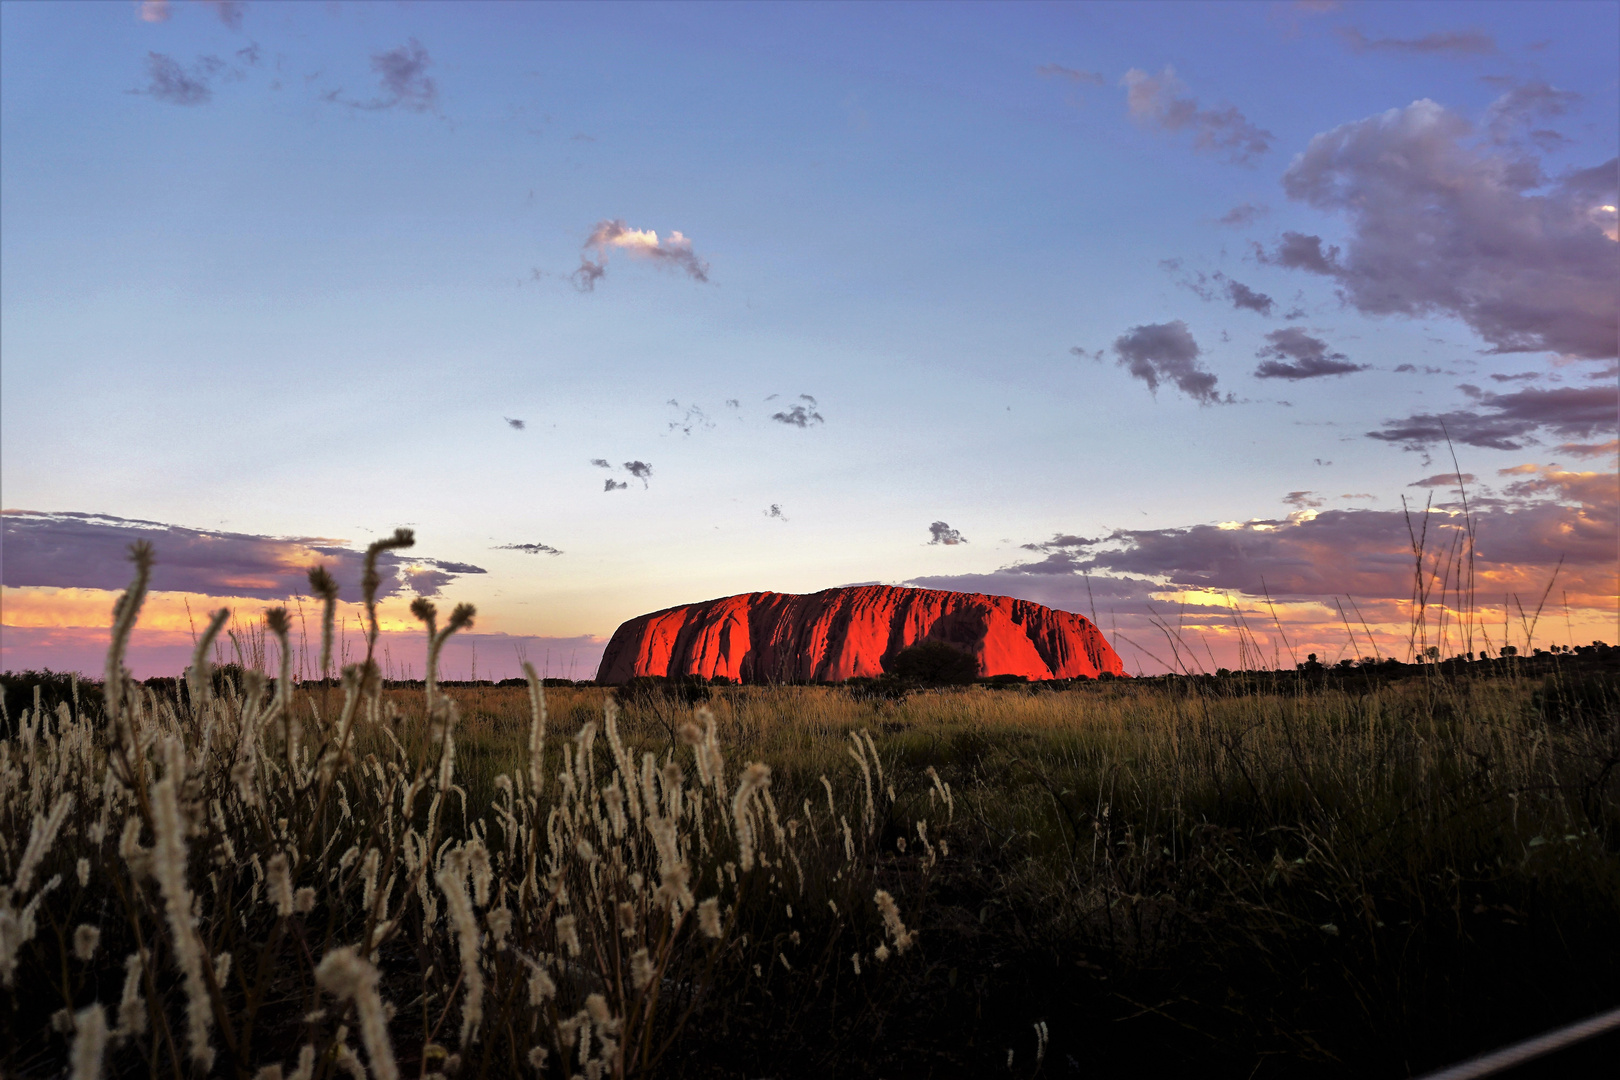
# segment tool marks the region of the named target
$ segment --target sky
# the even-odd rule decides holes
[[[177,674],[208,611],[228,606],[243,641],[267,606],[298,603],[308,565],[328,564],[353,600],[364,545],[407,526],[418,543],[388,561],[382,615],[389,673],[420,675],[421,633],[406,607],[417,594],[480,612],[447,655],[450,676],[511,677],[525,657],[549,675],[588,678],[618,624],[645,612],[747,591],[807,592],[866,581],[1018,596],[1092,617],[1135,672],[1352,657],[1617,640],[1617,306],[1620,302],[1620,3],[899,4],[4,3],[0,14],[0,668],[99,669],[131,541],[151,540],[158,567],[130,656],[136,675]],[[1425,548],[1423,633],[1413,636],[1414,534]],[[295,619],[306,674],[313,634]]]

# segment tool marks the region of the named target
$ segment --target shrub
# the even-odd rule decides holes
[[[900,678],[927,686],[966,685],[979,678],[978,663],[974,656],[947,642],[930,640],[917,643],[900,651],[885,666],[886,671]]]

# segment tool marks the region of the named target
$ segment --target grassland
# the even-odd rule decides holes
[[[125,796],[95,801],[120,757],[104,712],[26,718],[4,745],[4,880],[15,880],[33,816],[76,789],[77,801],[31,877],[62,875],[32,916],[39,929],[18,946],[4,1022],[8,1076],[59,1075],[81,1040],[69,1016],[97,1000],[117,1009],[130,956],[145,947],[144,1031],[106,1039],[105,1067],[118,1075],[195,1075],[184,1032],[189,1009],[208,1007],[216,1074],[259,1075],[313,1047],[311,1077],[360,1068],[360,1000],[318,965],[342,946],[373,941],[389,921],[355,881],[376,847],[383,864],[407,874],[411,851],[446,844],[393,893],[393,927],[372,954],[394,1069],[416,1075],[1124,1076],[1195,1070],[1199,1076],[1409,1076],[1620,1001],[1620,698],[1611,661],[1335,684],[1299,677],[1263,685],[1208,680],[1115,681],[1059,691],[1025,687],[916,691],[898,699],[862,697],[839,687],[714,687],[701,707],[713,729],[693,728],[694,704],[655,692],[627,697],[613,725],[623,746],[585,778],[578,755],[604,740],[609,689],[547,690],[549,758],[538,792],[518,778],[531,776],[534,701],[526,688],[451,688],[430,707],[422,690],[370,690],[351,680],[352,747],[333,766],[357,774],[344,791],[345,807],[314,811],[321,753],[344,714],[342,688],[305,689],[284,704],[304,722],[303,770],[283,764],[277,777],[300,792],[267,821],[246,805],[234,807],[241,753],[208,763],[256,723],[263,734],[258,765],[287,756],[272,693],[264,683],[215,697],[193,716],[188,699],[148,700],[147,783],[166,775],[164,740],[191,748],[184,878],[138,865],[164,838],[138,823],[134,842],[98,820],[142,820],[136,782]],[[649,753],[653,799],[679,827],[691,898],[663,903],[657,846],[596,834],[610,788]],[[633,899],[632,933],[612,933],[618,898],[603,907],[594,961],[571,956],[557,929],[557,892],[573,887],[582,930],[595,861],[622,859],[617,896]],[[201,948],[236,957],[219,983],[191,990],[166,912],[172,888],[192,895]],[[738,777],[741,762],[768,762],[771,809],[731,806],[743,783],[664,782],[670,762],[699,771],[708,736]],[[278,909],[254,885],[268,858],[289,854],[297,898]],[[478,937],[481,1016],[460,1036],[468,1009],[468,942]],[[391,838],[379,823],[409,783],[423,796]],[[756,829],[762,864],[739,874],[738,827]],[[718,937],[693,927],[695,898],[718,897]],[[634,989],[632,944],[648,950],[662,974]],[[457,852],[492,863],[481,901]],[[426,806],[443,774],[446,719],[453,712],[453,777]],[[75,955],[76,925],[96,926],[100,939],[88,961]],[[554,997],[530,999],[536,965],[548,964]],[[583,830],[571,839],[543,821],[556,808]],[[875,899],[880,888],[904,918],[898,936]],[[537,855],[538,885],[523,889],[527,843]],[[502,817],[524,818],[529,831],[503,840]],[[637,1024],[647,1053],[629,1054],[627,1030]],[[547,1072],[528,1065],[533,1046],[546,1047]]]

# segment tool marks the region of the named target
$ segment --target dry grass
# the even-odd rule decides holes
[[[1620,713],[1613,660],[1455,676],[1434,665],[1401,682],[1282,679],[1245,688],[1199,679],[917,692],[889,701],[824,687],[715,687],[698,712],[674,697],[567,688],[386,689],[364,662],[332,684],[302,688],[257,674],[214,692],[200,662],[167,700],[122,677],[116,637],[102,708],[28,709],[0,744],[0,1025],[5,1075],[292,1076],[819,1076],[1128,1075],[1195,1068],[1200,1076],[1404,1076],[1614,1004],[1620,991]],[[448,632],[427,605],[417,613],[440,646]],[[125,626],[138,614],[139,581],[119,613]]]

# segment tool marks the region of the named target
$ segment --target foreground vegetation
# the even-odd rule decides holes
[[[491,687],[388,689],[359,664],[338,683],[304,688],[249,672],[239,684],[193,669],[192,680],[156,690],[121,680],[116,650],[106,686],[12,716],[0,752],[0,1067],[7,1076],[542,1076],[1408,1076],[1615,1005],[1620,999],[1620,708],[1613,650],[1515,665],[1431,667],[1398,681],[1318,678],[1115,680],[1051,690],[1019,685],[873,694],[856,687]],[[1609,1039],[1549,1061],[1547,1075],[1571,1075],[1614,1055]],[[426,605],[418,611],[437,643],[471,615],[461,610],[444,629]]]

